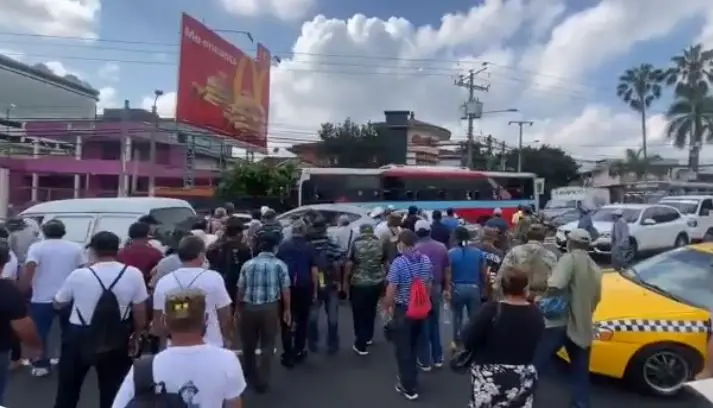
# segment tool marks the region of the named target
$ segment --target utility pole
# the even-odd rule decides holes
[[[477,71],[470,69],[467,75],[462,75],[455,81],[455,85],[461,87],[468,89],[469,95],[468,99],[462,106],[464,113],[462,119],[468,121],[467,141],[466,152],[466,164],[469,169],[473,169],[473,161],[474,131],[474,121],[481,118],[483,113],[483,104],[475,95],[475,91],[486,92],[489,90],[489,85],[479,85],[475,83],[475,79],[478,74],[484,72],[489,68],[485,62],[482,67]]]
[[[121,173],[118,185],[118,197],[124,197],[128,196],[128,174],[127,167],[129,159],[129,143],[128,124],[130,109],[130,104],[129,100],[125,100],[121,116],[121,149],[120,153],[121,165]]]
[[[509,121],[508,125],[517,125],[519,128],[518,149],[517,171],[522,173],[522,160],[523,138],[523,126],[527,125],[532,127],[534,123],[531,121]]]
[[[506,144],[504,140],[501,144],[500,159],[500,166],[502,172],[506,171]]]
[[[160,123],[160,118],[157,111],[157,100],[163,95],[163,91],[158,89],[154,91],[154,102],[152,108],[152,117],[154,121],[151,132],[150,149],[150,154],[149,161],[151,165],[149,175],[149,196],[151,197],[155,196],[155,182],[156,150],[157,146],[156,146]]]

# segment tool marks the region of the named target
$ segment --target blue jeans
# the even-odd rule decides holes
[[[469,320],[474,315],[481,302],[481,291],[479,286],[474,284],[453,284],[451,296],[451,308],[453,316],[452,326],[453,332],[453,341],[457,344],[461,343],[461,333],[465,324],[463,317],[464,308]]]
[[[4,350],[0,352],[0,405],[4,404],[4,393],[6,386],[9,373],[10,354],[10,350]]]
[[[29,308],[29,314],[35,325],[42,344],[42,351],[41,358],[32,362],[33,367],[38,368],[49,368],[51,367],[47,344],[50,331],[55,317],[59,317],[60,328],[63,336],[65,335],[70,309],[59,311],[55,309],[53,303],[30,303]]]
[[[320,338],[319,325],[320,309],[323,307],[325,311],[327,322],[327,348],[329,352],[336,352],[339,348],[338,325],[338,308],[339,300],[337,290],[323,290],[318,293],[318,303],[312,308],[309,319],[308,328],[308,344],[309,350],[314,352],[318,350],[319,338]]]
[[[418,359],[420,364],[424,366],[430,366],[435,363],[443,363],[443,350],[440,332],[440,318],[441,298],[442,294],[441,285],[432,285],[431,298],[432,308],[427,318],[422,325],[422,331],[419,337],[419,347]]]
[[[540,375],[546,372],[550,365],[555,354],[560,348],[564,347],[570,360],[570,371],[569,376],[571,380],[571,408],[590,408],[590,395],[589,368],[591,348],[582,348],[570,340],[566,333],[566,327],[546,328],[536,349],[534,359],[534,364]]]

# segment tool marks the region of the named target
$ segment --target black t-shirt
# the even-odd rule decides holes
[[[206,256],[212,269],[220,273],[228,284],[228,282],[237,284],[238,277],[243,264],[252,258],[252,253],[249,247],[240,240],[225,240],[208,249]]]
[[[27,316],[27,308],[25,298],[17,287],[15,283],[6,279],[0,279],[0,350],[9,350],[11,347],[12,332],[11,321],[17,320]]]
[[[473,352],[473,363],[478,364],[494,364],[525,365],[532,364],[536,347],[539,342],[544,330],[544,323],[543,316],[536,305],[514,305],[506,303],[488,302],[480,308],[469,324],[464,330],[463,337],[464,346]]]

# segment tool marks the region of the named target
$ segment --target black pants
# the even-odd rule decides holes
[[[58,366],[59,372],[57,391],[54,408],[76,408],[80,398],[81,389],[86,375],[90,368],[94,367],[97,375],[99,391],[99,408],[111,408],[115,397],[122,383],[132,364],[129,354],[127,337],[126,348],[121,349],[97,355],[95,361],[91,364],[86,361],[82,348],[85,343],[83,340],[86,328],[70,324],[66,338],[62,345],[60,362]]]
[[[281,318],[281,333],[283,348],[283,359],[292,359],[298,354],[303,352],[306,347],[307,331],[310,313],[313,302],[313,287],[297,287],[293,286],[291,289],[291,304],[292,326],[287,326]],[[282,303],[281,311],[284,306]]]
[[[372,341],[374,334],[374,329],[377,312],[377,306],[382,290],[382,285],[369,285],[365,286],[350,286],[350,298],[353,317],[354,336],[355,338],[354,344],[357,349],[362,350],[367,347],[367,342]]]
[[[419,337],[421,334],[425,320],[413,320],[406,317],[406,307],[398,304],[395,309],[393,318],[390,323],[392,334],[392,339],[395,349],[395,356],[401,385],[409,392],[415,392],[418,387],[418,370],[417,366],[418,344]]]
[[[21,344],[19,339],[17,335],[12,331],[11,338],[11,347],[10,362],[17,362],[21,360],[22,354]]]

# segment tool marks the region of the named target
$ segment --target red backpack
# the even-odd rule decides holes
[[[415,320],[422,320],[427,318],[432,308],[432,305],[429,292],[426,287],[426,286],[421,278],[415,277],[413,273],[411,273],[412,280],[411,285],[409,290],[410,292],[409,300],[406,312],[406,317]],[[413,264],[409,264],[409,270]],[[420,262],[416,265],[420,267]]]

